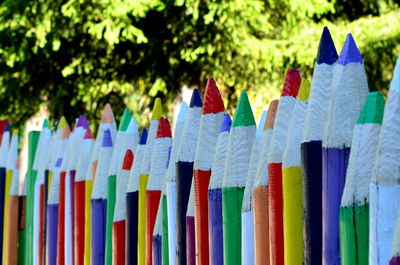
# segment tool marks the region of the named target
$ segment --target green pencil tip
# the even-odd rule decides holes
[[[118,130],[121,131],[126,131],[129,125],[131,117],[131,114],[127,108],[126,107],[121,118]]]
[[[160,119],[160,116],[161,118],[163,113],[161,100],[160,98],[156,98],[154,103],[152,116],[151,119],[152,120],[156,120]]]
[[[256,124],[250,104],[246,91],[242,91],[239,100],[238,105],[237,107],[233,118],[232,127],[245,126],[252,126]]]
[[[302,79],[301,85],[300,87],[298,96],[301,101],[307,101],[309,96],[310,90],[310,82],[308,80],[304,79],[303,81]]]
[[[361,111],[357,121],[356,124],[364,124],[373,123],[382,124],[385,103],[383,95],[379,92],[373,92],[369,93],[365,103]]]
[[[49,128],[48,120],[46,119],[45,118],[42,126],[42,128]]]

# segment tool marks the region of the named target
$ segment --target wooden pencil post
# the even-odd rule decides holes
[[[257,177],[253,194],[254,214],[254,245],[255,265],[267,265],[270,263],[269,230],[269,220],[268,197],[268,158],[274,126],[275,118],[279,103],[277,99],[271,102],[269,107],[265,125],[263,129],[263,133],[260,156],[257,168]]]
[[[331,94],[333,73],[334,65],[338,57],[332,38],[327,27],[325,27],[321,36],[315,65],[311,85],[304,130],[304,136],[301,149],[303,189],[303,209],[304,213],[303,220],[304,246],[304,261],[305,265],[317,265],[321,264],[322,258],[322,156],[322,144],[324,124],[328,114],[329,100]]]
[[[289,69],[286,74],[285,82],[280,99],[273,131],[268,160],[268,180],[269,186],[268,191],[269,225],[270,263],[272,265],[284,265],[284,248],[283,213],[282,177],[282,164],[283,154],[286,144],[286,137],[289,124],[295,104],[301,80],[299,69]]]

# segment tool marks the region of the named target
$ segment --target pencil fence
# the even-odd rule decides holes
[[[272,102],[261,118],[257,127],[246,91],[242,91],[232,120],[225,110],[216,82],[211,77],[207,83],[203,102],[197,88],[193,93],[190,104],[183,103],[173,133],[169,122],[164,116],[160,99],[155,100],[149,131],[144,127],[140,135],[135,120],[126,108],[117,126],[110,104],[105,106],[95,139],[85,116],[79,116],[72,130],[63,118],[52,131],[45,119],[42,130],[29,132],[28,165],[23,190],[19,193],[18,136],[14,135],[7,120],[0,121],[0,265],[138,265],[237,265],[312,265],[316,264],[333,265],[400,264],[400,221],[397,217],[400,205],[400,56],[397,62],[386,103],[382,94],[369,91],[363,60],[354,40],[349,33],[338,56],[328,29],[323,28],[312,81],[302,80],[300,70],[291,68],[287,71],[280,99]]]

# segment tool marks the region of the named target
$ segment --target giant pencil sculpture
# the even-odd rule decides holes
[[[178,151],[181,141],[186,118],[188,109],[187,103],[182,102],[181,106],[176,122],[174,132],[174,137],[167,171],[166,180],[167,211],[168,222],[169,226],[168,233],[168,238],[169,264],[176,264],[177,248],[176,243],[177,245],[177,222],[176,207],[177,203],[176,194],[177,190],[176,185],[176,173],[177,167],[175,162],[177,158]]]
[[[150,123],[146,146],[147,150],[146,155],[144,158],[141,172],[144,173],[139,176],[139,195],[138,218],[139,218],[138,225],[138,265],[145,265],[146,263],[147,250],[146,249],[146,234],[147,236],[146,227],[147,220],[146,205],[147,200],[146,197],[147,193],[146,190],[148,182],[152,156],[153,145],[157,132],[160,119],[162,115],[162,106],[160,98],[156,98],[154,103],[152,115]]]
[[[384,97],[378,92],[371,92],[368,96],[354,128],[351,150],[343,195],[341,202],[339,221],[340,229],[340,240],[341,260],[343,264],[368,265],[369,219],[369,185],[372,178],[373,169],[383,115],[384,107]]]
[[[370,211],[369,247],[369,263],[375,265],[390,264],[398,264],[398,257],[395,257],[390,260],[392,246],[396,223],[396,216],[398,215],[400,203],[399,194],[400,194],[399,175],[400,160],[398,159],[400,155],[400,139],[398,129],[400,125],[400,57],[398,57],[388,95],[379,139],[377,154],[369,193],[370,203],[369,207]]]
[[[69,176],[68,167],[70,160],[70,155],[74,156],[74,152],[69,151],[75,146],[72,146],[76,133],[73,130],[69,135],[68,140],[68,144],[64,156],[62,160],[61,169],[59,176],[59,185],[58,189],[59,193],[58,205],[59,203],[58,214],[58,226],[57,231],[58,235],[57,242],[57,265],[69,265],[71,260],[70,243],[70,234],[65,233],[67,232],[66,226],[67,214],[66,209],[69,202],[67,195],[67,190],[69,194]]]
[[[195,238],[196,240],[195,227],[195,207],[194,192],[195,194],[194,187],[194,182],[192,182],[187,210],[186,217],[186,257],[187,261],[186,264],[189,265],[196,265],[196,243]]]
[[[3,238],[4,232],[4,228],[5,220],[6,216],[4,215],[5,203],[7,195],[6,190],[6,173],[7,155],[9,147],[10,141],[10,126],[8,123],[2,135],[0,150],[0,251],[0,261],[3,265],[3,255],[4,255],[3,251],[5,242]]]
[[[212,163],[216,144],[225,108],[219,91],[214,79],[210,78],[207,82],[200,124],[198,140],[195,156],[194,169],[194,190],[195,210],[196,252],[196,264],[201,265],[205,265],[209,264],[208,222],[208,202],[207,197],[208,189],[211,173]]]
[[[102,118],[93,148],[92,155],[91,155],[89,168],[85,180],[85,240],[84,244],[85,248],[84,255],[84,265],[91,265],[91,220],[92,216],[91,211],[91,198],[97,171],[97,167],[99,162],[100,149],[103,143],[104,133],[108,128],[110,130],[111,138],[114,143],[116,132],[116,124],[113,112],[111,108],[110,104],[106,104],[102,114]]]
[[[256,132],[256,136],[253,143],[250,156],[250,160],[247,175],[245,188],[243,197],[242,212],[242,234],[241,238],[242,242],[242,264],[247,265],[254,265],[254,229],[253,206],[252,196],[256,177],[257,169],[259,157],[261,150],[262,134],[267,115],[267,111],[263,111],[259,121],[258,127]]]
[[[286,145],[283,157],[282,168],[283,205],[284,233],[285,265],[303,265],[303,227],[302,223],[303,219],[302,198],[302,183],[301,160],[301,143],[307,106],[307,101],[309,93],[309,82],[303,79],[299,92],[289,126],[287,136]]]
[[[269,218],[269,233],[270,259],[271,265],[284,265],[284,248],[283,213],[282,177],[282,166],[283,154],[286,144],[286,137],[290,121],[296,101],[296,96],[297,96],[301,80],[300,71],[296,69],[289,69],[286,74],[284,86],[281,95],[275,121],[268,160],[268,196]]]
[[[364,103],[368,93],[368,86],[362,58],[350,33],[348,34],[337,63],[334,68],[332,94],[330,100],[328,114],[325,125],[323,144],[323,180],[322,184],[323,220],[323,265],[333,265],[340,264],[339,231],[339,214],[340,202],[343,191],[354,126],[360,111]]]
[[[13,134],[7,156],[7,177],[9,178],[8,199],[7,205],[5,205],[5,216],[6,218],[4,223],[5,225],[4,230],[7,234],[3,240],[3,264],[16,265],[17,263],[18,225],[18,188],[19,184],[18,157],[18,135]]]
[[[257,168],[257,177],[253,194],[254,230],[254,253],[255,257],[254,262],[255,265],[268,265],[270,260],[269,253],[269,219],[268,208],[268,158],[270,147],[275,118],[278,106],[278,101],[274,100],[270,104],[263,132],[260,155]]]
[[[229,134],[232,121],[229,114],[225,114],[221,126],[220,131],[216,145],[215,154],[213,160],[212,170],[208,192],[208,206],[209,240],[210,262],[211,265],[224,265],[223,252],[223,231],[222,208],[222,187],[224,172],[228,139]]]
[[[151,164],[148,183],[146,191],[146,265],[152,265],[152,243],[153,231],[156,219],[158,206],[160,200],[165,171],[168,158],[169,150],[171,146],[171,128],[168,119],[160,118],[153,147],[154,150],[151,159]]]
[[[185,222],[193,174],[194,157],[196,149],[200,123],[202,102],[198,91],[196,88],[193,92],[187,116],[183,130],[182,137],[176,160],[176,168],[177,172],[176,177],[176,227],[177,249],[177,264],[186,264],[186,229]]]
[[[112,231],[112,227],[114,212],[116,197],[116,177],[118,170],[120,167],[125,154],[128,148],[127,141],[132,140],[125,137],[127,129],[131,119],[131,115],[128,109],[125,109],[121,118],[119,125],[113,152],[111,159],[107,177],[107,207],[106,230],[106,240],[105,265],[112,265],[113,240]],[[136,145],[137,143],[137,139],[135,139]]]
[[[306,265],[317,265],[321,264],[322,258],[322,156],[322,144],[324,125],[328,112],[329,100],[331,93],[334,64],[337,60],[338,56],[332,39],[328,29],[325,26],[320,41],[312,79],[304,129],[301,158],[302,159],[303,193],[303,209],[304,263]]]
[[[138,142],[138,131],[135,117],[131,118],[127,129],[125,135],[121,135],[124,143],[124,150],[125,154],[120,164],[116,179],[116,188],[113,195],[111,189],[111,196],[116,196],[115,209],[107,208],[107,211],[114,211],[113,218],[112,236],[113,238],[113,251],[112,256],[114,265],[125,264],[125,244],[126,242],[125,237],[126,225],[125,221],[126,217],[126,205],[125,201],[129,175],[133,162],[134,156]]]
[[[97,166],[96,174],[93,185],[93,189],[91,197],[91,265],[103,265],[105,262],[106,227],[107,207],[107,175],[110,164],[110,159],[112,156],[114,145],[111,134],[110,129],[106,129],[103,134],[103,140],[102,145],[99,151],[98,165]]]
[[[39,264],[44,264],[43,238],[44,232],[45,191],[44,186],[46,171],[47,163],[46,163],[49,159],[50,151],[49,151],[51,139],[51,132],[48,126],[48,121],[44,120],[41,132],[39,137],[37,151],[36,150],[35,160],[33,165],[33,169],[37,171],[37,180],[35,184],[34,191],[34,204],[33,225],[34,229],[33,238],[34,242],[33,247],[33,251],[34,255],[33,262],[34,265]]]
[[[65,210],[61,207],[65,206],[60,201],[60,191],[63,189],[61,181],[64,175],[65,177],[64,164],[67,163],[66,156],[69,141],[70,130],[68,125],[62,117],[59,126],[61,132],[59,144],[57,148],[56,161],[53,167],[53,175],[50,186],[50,190],[47,205],[47,239],[46,264],[53,265],[61,263],[60,256],[64,249],[63,238],[59,239],[60,236],[58,232],[61,228],[59,223],[65,221],[59,219],[60,215],[59,212]]]
[[[139,142],[134,155],[133,167],[132,167],[129,178],[126,195],[126,255],[125,264],[130,265],[134,265],[138,264],[138,254],[139,230],[138,232],[139,224],[138,210],[139,208],[139,185],[141,184],[139,181],[141,175],[148,176],[148,166],[144,166],[145,164],[145,158],[149,156],[147,156],[148,149],[146,143],[148,135],[147,130],[144,128],[140,137]],[[145,201],[141,203],[145,205]],[[147,182],[147,176],[146,178],[146,184]],[[142,206],[144,209],[146,208]]]
[[[85,212],[87,211],[86,207],[87,207],[85,200],[88,189],[91,191],[91,180],[87,181],[86,178],[88,171],[90,162],[90,158],[92,151],[94,142],[92,134],[90,128],[87,128],[84,137],[83,141],[81,142],[80,151],[77,164],[77,168],[75,177],[74,198],[74,213],[73,217],[74,229],[74,265],[84,265],[85,241],[85,237],[89,234],[85,230]]]
[[[74,221],[75,187],[75,180],[78,162],[79,155],[81,151],[81,145],[84,139],[86,131],[89,126],[85,116],[80,115],[77,120],[73,132],[73,136],[70,140],[69,157],[67,170],[68,168],[66,183],[66,190],[65,197],[66,201],[65,220],[65,237],[66,241],[65,256],[66,257],[65,262],[66,265],[75,264],[74,261],[75,246],[74,241],[74,232],[75,226],[73,225]]]
[[[241,220],[241,213],[243,197],[246,181],[247,173],[249,165],[252,145],[255,137],[256,127],[253,115],[246,91],[242,91],[239,100],[234,116],[231,130],[229,134],[226,160],[224,173],[222,193],[223,227],[224,249],[224,264],[230,265],[237,264],[241,264],[242,261],[241,256],[241,231],[242,227]]]
[[[131,123],[135,123],[135,130],[130,131],[128,127],[127,134],[128,138],[133,138],[129,147],[126,151],[125,155],[123,159],[122,166],[117,175],[117,181],[116,202],[114,218],[112,230],[113,242],[113,251],[112,255],[113,261],[111,262],[115,265],[125,265],[125,256],[126,250],[125,246],[126,240],[125,236],[126,234],[126,226],[125,222],[126,212],[126,206],[125,202],[126,194],[126,188],[128,183],[128,179],[133,162],[134,158],[134,153],[136,148],[135,144],[137,144],[137,133],[136,122],[132,117]]]
[[[26,222],[25,245],[24,247],[25,251],[24,256],[24,260],[25,264],[33,264],[33,243],[34,245],[33,238],[34,228],[33,224],[34,204],[34,191],[36,180],[37,175],[37,171],[33,169],[33,165],[38,143],[39,133],[38,131],[30,131],[31,142],[30,140],[31,146],[31,150],[28,146],[28,162],[28,167],[26,175],[27,180],[26,181]],[[31,159],[29,161],[29,154]]]

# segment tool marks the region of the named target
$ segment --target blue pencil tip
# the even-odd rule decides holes
[[[338,57],[338,55],[331,36],[329,29],[326,27],[324,27],[323,32],[320,39],[318,50],[317,60],[317,64],[321,64],[325,63],[326,64],[331,65],[337,61]]]
[[[103,138],[102,147],[112,147],[113,145],[112,140],[111,133],[110,129],[106,129],[104,132]]]
[[[9,132],[10,130],[10,125],[11,124],[7,123],[5,129],[6,132]]]
[[[171,156],[172,146],[170,146],[168,150],[168,157],[166,165],[167,170],[168,169],[170,161]]]
[[[142,131],[139,141],[140,146],[141,145],[145,145],[147,141],[147,139],[148,133],[146,128],[145,127]]]
[[[221,125],[220,132],[220,133],[228,131],[229,132],[231,127],[232,121],[229,115],[230,114],[224,114],[223,121]]]
[[[194,89],[193,93],[192,94],[190,105],[191,109],[193,107],[202,107],[203,105],[200,95],[198,91],[198,89]]]
[[[89,126],[88,122],[85,116],[81,115],[80,115],[77,122],[76,127],[84,127],[82,128],[87,129]]]
[[[363,59],[351,34],[349,33],[347,36],[341,52],[338,61],[338,63],[344,66],[350,63],[363,63]]]

